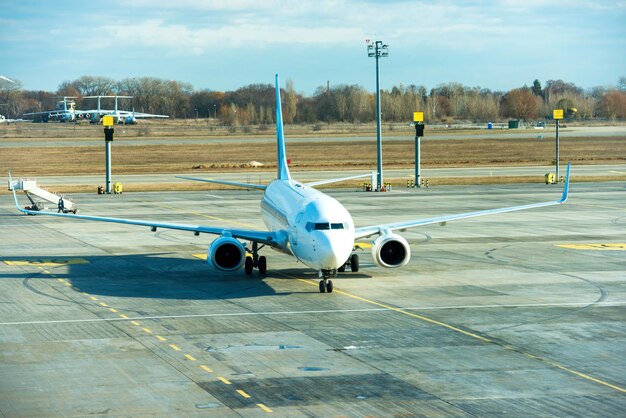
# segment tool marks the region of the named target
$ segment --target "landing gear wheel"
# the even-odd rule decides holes
[[[326,285],[326,292],[328,293],[332,293],[333,289],[333,282],[331,280],[327,280]]]
[[[258,262],[258,268],[259,272],[261,275],[265,275],[267,271],[267,266],[266,257],[264,256],[260,256]]]
[[[351,271],[354,272],[358,272],[359,270],[359,258],[358,254],[352,254],[352,255],[350,258],[350,263]]]
[[[253,269],[253,261],[252,257],[248,256],[247,256],[245,260],[245,264],[244,268],[245,272],[246,275],[250,275],[252,273]]]
[[[326,285],[324,280],[321,280],[319,283],[319,289],[320,293],[325,293],[326,291]]]

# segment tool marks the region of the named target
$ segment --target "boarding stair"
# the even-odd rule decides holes
[[[37,186],[36,180],[26,179],[22,179],[14,181],[9,181],[9,190],[23,190],[33,206],[25,208],[30,210],[39,211],[47,209],[46,202],[52,203],[60,210],[64,213],[76,213],[77,209],[75,203],[63,195],[58,194]]]

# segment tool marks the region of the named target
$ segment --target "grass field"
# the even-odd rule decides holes
[[[180,144],[170,138],[157,145],[141,145],[131,138],[121,138],[113,142],[113,169],[116,174],[181,173],[197,172],[199,176],[210,172],[239,170],[252,173],[274,171],[276,166],[276,150],[273,141],[253,143],[233,137],[218,143]],[[421,149],[423,168],[446,167],[539,165],[554,165],[554,139],[537,139],[537,132],[528,131],[528,138],[492,137],[438,140],[436,136],[423,138]],[[56,130],[75,131],[76,126],[47,125],[54,128],[48,135],[32,138],[13,132],[19,141],[28,141],[28,148],[10,147],[0,148],[0,171],[11,169],[16,177],[22,176],[37,177],[55,175],[86,175],[103,173],[105,161],[104,146],[66,146],[62,135],[57,146],[37,146],[38,141],[49,141]],[[376,167],[376,147],[374,137],[370,140],[353,139],[339,142],[322,142],[311,136],[310,140],[287,143],[287,151],[294,170],[325,170],[348,169],[370,170]],[[561,162],[571,161],[573,165],[590,164],[626,164],[626,135],[620,136],[576,137],[561,140],[560,155]],[[414,166],[414,142],[386,139],[383,148],[385,168],[410,168]],[[437,179],[430,184],[447,184],[522,181],[542,181],[535,178],[518,178],[506,179],[489,177],[466,179],[457,178]],[[187,189],[207,189],[209,185],[189,185]],[[150,185],[127,185],[132,188],[151,189]],[[262,167],[254,168],[249,165],[253,161],[261,163]],[[124,127],[116,127],[116,134]],[[618,176],[612,180],[626,180]]]

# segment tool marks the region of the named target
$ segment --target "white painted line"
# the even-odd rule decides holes
[[[144,316],[125,318],[108,318],[86,319],[62,320],[33,321],[13,322],[0,322],[0,326],[17,325],[51,324],[128,321],[159,319],[178,319],[199,318],[253,316],[307,315],[314,314],[319,314],[367,312],[397,312],[398,310],[413,311],[428,311],[462,309],[480,309],[513,308],[554,307],[585,307],[589,306],[598,307],[607,307],[622,306],[626,305],[626,301],[604,302],[595,303],[592,301],[588,302],[552,303],[508,304],[476,305],[429,306],[415,307],[375,308],[351,309],[313,310],[303,311],[283,311],[227,313],[205,314],[171,315],[164,315]]]

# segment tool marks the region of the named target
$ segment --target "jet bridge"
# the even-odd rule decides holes
[[[76,213],[77,209],[74,202],[62,195],[51,192],[46,189],[38,187],[35,180],[27,179],[22,179],[15,181],[9,181],[9,190],[22,190],[26,195],[32,204],[30,208],[25,208],[31,210],[40,211],[46,209],[46,202],[54,204],[58,209],[64,213]]]

